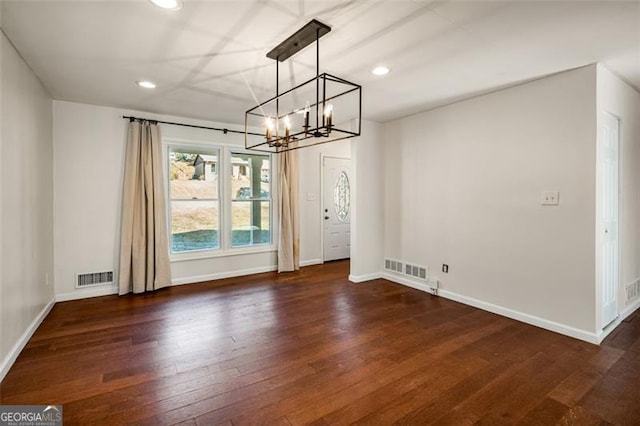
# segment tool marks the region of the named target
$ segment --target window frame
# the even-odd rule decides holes
[[[165,162],[167,175],[165,189],[166,187],[167,213],[167,221],[169,248],[170,258],[174,256],[181,256],[186,254],[208,252],[221,250],[223,246],[222,225],[222,195],[220,178],[217,179],[217,199],[213,198],[209,199],[199,199],[195,201],[217,201],[218,207],[218,215],[217,219],[218,227],[217,231],[218,235],[218,246],[213,248],[173,252],[172,247],[172,231],[173,209],[173,201],[190,201],[187,199],[179,199],[173,200],[171,193],[171,182],[170,178],[171,172],[171,152],[187,152],[202,155],[216,155],[219,163],[222,149],[217,146],[206,146],[190,144],[176,143],[171,143],[167,145],[165,152],[166,158]],[[206,164],[203,168],[203,173],[206,166]]]
[[[163,149],[165,198],[167,202],[167,231],[170,244],[168,250],[171,263],[175,262],[251,254],[268,253],[277,251],[277,244],[279,232],[279,214],[276,201],[278,200],[277,185],[273,183],[274,174],[277,170],[277,156],[269,153],[258,153],[245,149],[238,145],[169,137],[163,137]],[[219,244],[218,248],[176,252],[171,251],[171,223],[172,219],[169,176],[170,178],[170,152],[182,150],[210,155],[217,150],[219,155],[217,168],[218,182],[218,238]],[[232,226],[231,159],[232,153],[256,155],[268,155],[270,163],[270,219],[271,243],[248,245],[232,247]]]

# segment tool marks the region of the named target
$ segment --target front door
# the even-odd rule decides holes
[[[351,185],[350,160],[341,158],[323,157],[323,212],[324,240],[323,260],[327,261],[350,258],[350,224],[351,212],[350,195]]]

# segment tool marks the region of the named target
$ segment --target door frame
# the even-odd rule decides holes
[[[326,155],[321,153],[320,156],[320,211],[320,239],[321,255],[322,263],[325,263],[324,241],[325,237],[324,221],[325,221],[324,217],[325,203],[324,192],[325,188],[324,181],[325,175],[324,162],[325,158],[328,158],[342,160],[347,160],[351,163],[353,159],[346,157],[342,157],[334,155]],[[352,176],[349,176],[349,185],[351,186],[353,181]],[[351,220],[350,222],[350,228],[351,226]]]

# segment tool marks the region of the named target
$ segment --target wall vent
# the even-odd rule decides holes
[[[404,274],[424,281],[428,280],[428,268],[422,266],[407,264],[405,264]]]
[[[105,272],[87,273],[81,274],[77,274],[76,288],[83,288],[87,287],[100,285],[113,284],[113,271],[109,271]]]
[[[391,271],[401,273],[403,273],[403,262],[392,259],[385,259],[385,269]]]
[[[628,305],[635,299],[639,297],[640,297],[640,278],[634,281],[626,286],[625,288],[626,292],[626,305]]]

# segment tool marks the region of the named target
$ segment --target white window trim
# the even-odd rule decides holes
[[[249,246],[241,248],[235,248],[224,251],[220,249],[194,251],[178,253],[175,253],[170,256],[170,263],[205,259],[220,258],[243,255],[252,255],[256,254],[277,252],[277,248],[273,245],[259,245],[257,246]]]
[[[232,227],[231,219],[232,215],[231,172],[231,154],[265,154],[247,150],[241,146],[231,144],[213,143],[205,141],[187,140],[181,138],[163,137],[163,150],[165,198],[167,202],[167,226],[169,242],[171,241],[171,202],[169,190],[169,152],[178,149],[207,152],[218,149],[219,157],[217,170],[218,176],[227,176],[218,180],[219,226],[218,233],[219,247],[214,249],[196,250],[185,252],[173,253],[169,243],[169,252],[170,262],[176,262],[241,255],[246,255],[273,252],[277,251],[277,243],[279,236],[278,188],[274,180],[277,169],[277,155],[270,154],[270,163],[271,171],[270,175],[271,215],[271,243],[236,247],[232,247]]]

